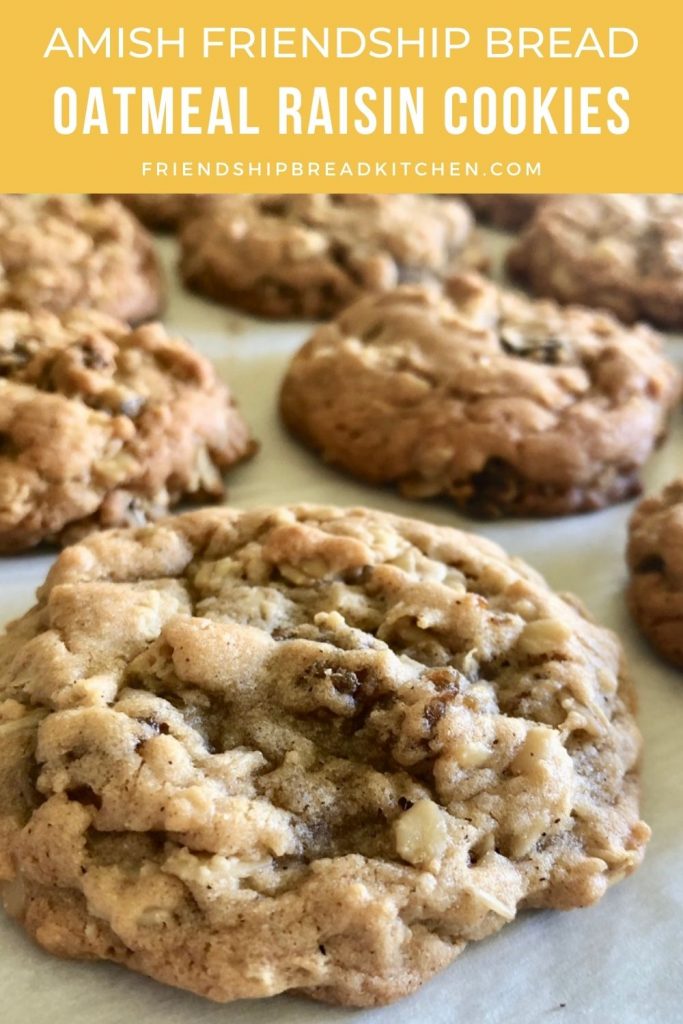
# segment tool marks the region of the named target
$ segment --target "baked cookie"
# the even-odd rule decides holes
[[[645,635],[656,649],[670,662],[683,669],[683,477],[673,482],[657,496],[647,498],[638,505],[630,521],[627,559],[631,575],[628,590],[628,600],[633,616]]]
[[[196,291],[256,315],[275,318],[326,318],[366,292],[383,291],[401,282],[439,278],[457,263],[484,265],[483,255],[474,242],[472,217],[465,205],[457,200],[443,201],[432,197],[413,195],[272,195],[227,196],[208,213],[186,222],[181,233],[181,273],[186,283]]]
[[[464,194],[460,197],[467,202],[479,220],[490,224],[494,227],[509,231],[518,229],[526,224],[543,203],[547,202],[550,197],[542,194]]]
[[[181,340],[169,337],[161,325],[151,324],[135,329],[95,311],[75,310],[59,318],[50,312],[0,311],[0,553],[18,551],[45,541],[63,543],[91,528],[142,523],[161,514],[184,497],[221,498],[224,493],[221,471],[253,451],[247,428],[226,387],[218,380],[211,364]]]
[[[96,203],[78,196],[54,196],[42,199],[29,196],[0,195],[0,308],[22,309],[30,312],[44,308],[56,313],[66,312],[76,305],[94,309],[133,323],[144,321],[158,314],[163,304],[163,287],[160,267],[151,238],[132,215],[113,199]]]
[[[139,530],[102,533],[66,550],[53,567],[34,607],[0,639],[0,867],[6,907],[45,948],[61,956],[114,960],[156,978],[220,1001],[297,990],[325,1001],[358,1006],[385,1003],[406,994],[453,960],[469,940],[481,939],[514,918],[518,907],[567,908],[588,906],[639,864],[650,832],[638,815],[639,733],[634,721],[634,697],[617,638],[588,619],[576,601],[559,598],[531,568],[480,537],[366,510],[301,507],[289,509],[203,510]]]
[[[111,197],[126,205],[150,230],[169,231],[176,229],[184,219],[211,208],[217,197],[212,194],[115,194]],[[101,196],[93,196],[94,200],[99,200]]]
[[[683,327],[683,196],[668,194],[640,195],[572,195],[557,197],[542,206],[508,256],[508,268],[512,274],[526,283],[536,293],[566,303],[577,302],[610,310],[627,324],[643,317],[665,328]]]
[[[596,509],[639,493],[639,471],[666,429],[669,414],[680,395],[680,375],[663,357],[659,338],[646,327],[628,329],[606,314],[532,301],[472,274],[451,279],[448,293],[438,288],[403,287],[382,296],[368,296],[319,329],[292,360],[282,388],[280,409],[291,430],[330,462],[372,483],[396,483],[407,497],[449,496],[458,507],[476,516],[554,516]]]

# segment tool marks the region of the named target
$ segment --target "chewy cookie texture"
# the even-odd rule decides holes
[[[183,498],[210,499],[224,495],[222,471],[254,451],[248,430],[226,387],[220,382],[211,364],[182,340],[170,337],[159,323],[134,328],[95,311],[76,310],[58,317],[48,312],[0,311],[0,553],[19,551],[45,541],[63,544],[94,528],[144,522],[157,517]]]
[[[258,316],[277,318],[322,318],[332,315],[365,292],[384,291],[403,281],[437,280],[458,266],[483,266],[486,260],[473,233],[473,218],[463,202],[416,195],[338,195],[330,194],[284,195],[233,195],[212,206],[210,211],[186,222],[181,232],[181,274],[192,289]]]
[[[445,288],[405,286],[383,295],[366,297],[317,330],[291,362],[282,387],[281,407],[284,420],[293,432],[332,463],[372,483],[395,483],[407,497],[447,496],[462,510],[477,516],[553,516],[593,510],[638,494],[640,469],[666,431],[669,416],[680,395],[680,375],[663,355],[659,337],[645,326],[627,328],[608,314],[527,299],[473,274],[451,278]]]
[[[683,668],[683,477],[669,484],[659,495],[647,498],[638,505],[630,521],[627,558],[631,575],[628,591],[628,599],[633,616],[645,635],[662,656],[679,668]]]
[[[576,302],[607,309],[627,323],[640,319],[649,320],[662,328],[683,328],[683,196],[669,194],[562,195],[542,205],[508,257],[508,269],[536,293],[566,303]]]
[[[80,196],[54,196],[46,197],[0,195],[0,308],[20,309],[31,312],[44,308],[56,313],[68,312],[75,306],[91,308],[133,323],[151,319],[159,313],[163,303],[163,281],[152,238],[123,206],[113,200],[94,202]]]
[[[533,570],[480,537],[366,510],[305,507],[240,511],[223,508],[187,514],[152,527],[94,535],[61,553],[30,612],[10,626],[0,644],[0,870],[6,907],[45,948],[62,956],[108,959],[219,1001],[297,990],[322,1000],[357,1006],[388,1002],[413,990],[472,942],[498,930],[522,909],[587,907],[639,864],[650,832],[638,815],[639,734],[633,718],[634,697],[617,638],[588,619],[574,600],[557,597]]]

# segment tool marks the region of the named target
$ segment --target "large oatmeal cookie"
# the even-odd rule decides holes
[[[366,510],[304,507],[242,511],[225,508],[192,513],[144,529],[95,534],[62,554],[39,592],[37,606],[10,627],[0,645],[0,867],[7,908],[45,948],[61,956],[110,959],[217,1000],[273,995],[292,988],[326,1001],[355,1005],[381,1004],[407,993],[454,959],[468,941],[482,938],[513,919],[519,908],[588,906],[639,864],[649,832],[638,816],[638,763],[641,739],[633,719],[634,699],[617,638],[588,619],[575,601],[554,595],[536,572],[487,541],[461,532]]]
[[[145,523],[185,497],[218,498],[224,495],[221,471],[253,451],[248,430],[226,387],[219,381],[211,364],[182,340],[168,336],[159,323],[132,328],[105,315],[87,310],[76,310],[59,317],[47,312],[0,311],[0,553],[17,551],[45,541],[61,543],[95,527]]]
[[[163,285],[160,267],[151,237],[125,208],[113,200],[95,203],[79,196],[56,196],[40,199],[34,197],[1,195],[0,200],[0,308],[22,309],[31,312],[45,308],[56,313],[66,312],[75,306],[91,308],[134,323],[150,319],[159,313],[163,303]]]
[[[662,355],[660,338],[644,326],[630,330],[608,315],[577,308],[564,309],[551,302],[535,302],[474,275],[452,278],[447,289],[404,287],[382,296],[365,298],[316,331],[291,362],[281,393],[282,413],[290,429],[334,464],[370,482],[396,483],[410,497],[447,496],[468,513],[482,516],[559,515],[596,509],[638,493],[640,469],[665,432],[669,415],[680,394],[680,376]]]
[[[323,318],[332,315],[365,292],[383,291],[403,281],[438,279],[455,267],[486,262],[473,237],[473,219],[463,202],[416,195],[337,195],[329,194],[283,195],[233,195],[212,206],[210,211],[186,222],[181,233],[181,272],[188,286],[214,299],[263,317],[284,318],[298,317]]]
[[[643,318],[667,328],[683,328],[683,196],[669,194],[615,195],[571,195],[558,197],[540,207],[530,224],[508,256],[508,266],[513,274],[528,284],[535,293],[566,303],[576,302],[608,309],[627,323]]]

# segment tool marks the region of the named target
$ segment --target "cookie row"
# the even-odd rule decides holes
[[[487,259],[478,245],[470,213],[461,201],[409,195],[384,196],[284,195],[207,197],[135,196],[128,201],[154,227],[171,223],[183,212],[181,273],[189,286],[214,298],[261,316],[319,318],[332,315],[367,291],[386,290],[405,280],[439,279],[459,265],[484,267]],[[75,306],[91,308],[137,324],[159,314],[163,306],[163,282],[152,240],[132,214],[113,198],[106,198],[1,196],[0,201],[0,309],[68,311]]]
[[[473,275],[460,275],[440,286],[402,286],[360,300],[318,331],[294,358],[283,383],[280,409],[289,428],[334,464],[374,483],[394,483],[410,497],[447,496],[461,509],[475,516],[560,515],[596,509],[639,493],[639,470],[662,437],[680,394],[680,377],[662,354],[659,337],[641,325],[630,329],[605,313],[529,300]],[[98,313],[79,310],[56,317],[46,311],[0,313],[1,435],[0,551],[16,551],[47,540],[65,543],[91,528],[143,522],[157,517],[183,497],[216,498],[223,496],[222,470],[254,453],[255,446],[231,396],[207,362],[157,325],[130,330]],[[36,203],[5,197],[8,303],[66,308],[77,299],[132,313],[130,282],[138,282],[142,267],[155,266],[151,241],[118,204],[59,197]],[[385,197],[265,197],[257,201],[260,218],[299,218],[340,229],[333,212],[340,208],[346,229],[364,209],[375,233]],[[198,212],[230,208],[230,228],[239,236],[237,212],[255,197],[156,197],[144,197],[150,207]],[[553,204],[537,196],[539,213]]]
[[[281,387],[282,417],[293,433],[335,465],[371,483],[396,485],[408,497],[445,496],[466,513],[481,517],[565,515],[597,509],[639,493],[641,467],[664,437],[681,394],[681,376],[665,357],[660,337],[645,326],[627,327],[608,314],[527,299],[476,275],[459,275],[445,287],[404,285],[377,296],[366,296],[320,328],[292,359]],[[0,551],[19,550],[45,540],[64,542],[86,527],[118,525],[152,518],[184,496],[222,497],[221,470],[255,451],[230,394],[208,362],[157,324],[132,328],[94,311],[76,310],[58,317],[49,312],[0,311],[0,414],[1,458]]]
[[[363,292],[389,288],[398,283],[446,277],[453,270],[485,266],[487,260],[462,204],[450,196],[439,201],[427,196],[385,195],[344,196],[152,196],[120,196],[146,223],[180,228],[181,270],[187,285],[202,293],[257,315],[279,317],[332,315]],[[628,324],[642,318],[664,328],[683,327],[683,196],[657,195],[468,195],[463,197],[481,219],[507,229],[526,228],[506,260],[509,272],[540,296],[609,310]]]
[[[203,294],[260,316],[329,318],[365,293],[383,291],[405,282],[442,280],[458,269],[484,268],[488,262],[465,204],[457,199],[410,195],[199,195],[121,196],[151,226],[180,226],[181,271],[186,284]],[[508,257],[508,269],[539,295],[609,310],[627,323],[643,318],[665,327],[683,326],[683,197],[672,195],[595,195],[587,196],[469,196],[473,209],[499,224],[519,224],[534,214]],[[97,203],[74,197],[52,197],[40,202],[14,196],[0,197],[0,308],[68,310],[75,305],[87,306],[135,323],[158,315],[163,301],[163,286],[151,239],[115,200],[100,197]]]

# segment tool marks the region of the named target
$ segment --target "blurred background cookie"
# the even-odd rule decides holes
[[[548,296],[564,303],[580,303],[609,310],[627,323],[646,318],[662,328],[683,328],[683,196],[668,194],[610,194],[605,195],[570,195],[557,197],[542,205],[508,256],[508,270],[538,295]]]
[[[49,310],[58,314],[77,306],[91,308],[134,323],[150,319],[159,313],[163,303],[163,285],[160,267],[152,239],[132,214],[113,199],[96,203],[80,196],[53,196],[45,198],[0,195],[0,309]]]
[[[259,316],[277,318],[323,318],[334,314],[364,293],[388,290],[400,282],[439,279],[459,266],[482,266],[487,263],[474,234],[473,218],[463,202],[416,195],[269,195],[233,195],[214,205],[208,213],[186,221],[181,232],[181,272],[187,286],[214,299]]]

